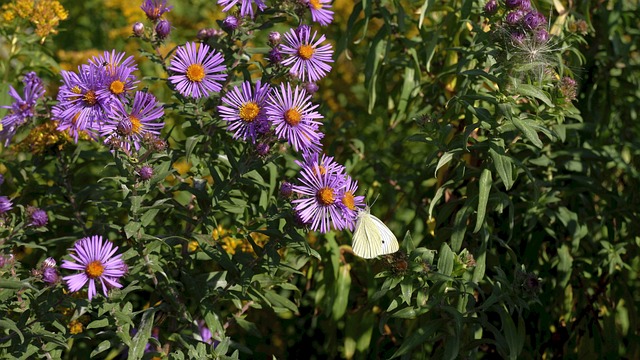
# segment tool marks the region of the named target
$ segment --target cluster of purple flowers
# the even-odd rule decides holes
[[[313,21],[318,23],[323,26],[330,24],[333,20],[333,16],[334,12],[331,10],[331,0],[302,0],[299,2],[299,6],[308,8],[310,12]],[[254,18],[256,14],[256,9],[261,12],[262,12],[268,8],[264,0],[218,0],[216,4],[223,6],[222,12],[229,12],[234,6],[239,5],[240,9],[239,13],[241,17],[247,17]],[[234,30],[240,20],[236,17],[232,17],[236,20],[230,20],[231,15],[225,19],[224,23],[225,27],[232,27]]]
[[[297,215],[301,223],[307,225],[312,229],[325,233],[329,231],[332,225],[336,230],[348,229],[353,230],[358,213],[365,208],[364,196],[355,196],[357,189],[357,182],[347,175],[344,166],[334,161],[333,157],[322,155],[316,152],[303,153],[303,161],[296,162],[302,167],[298,179],[301,185],[293,185],[291,190],[298,196],[292,202]]]
[[[510,33],[511,40],[516,46],[531,40],[542,45],[549,40],[550,35],[545,28],[547,24],[547,20],[544,15],[532,8],[529,0],[505,0],[502,12],[497,1],[498,0],[489,0],[485,5],[484,9],[485,13],[489,16],[503,17],[503,21],[506,25]]]
[[[41,79],[33,72],[29,72],[23,77],[24,88],[22,97],[11,85],[9,88],[9,94],[14,100],[12,104],[7,106],[0,106],[0,108],[10,109],[8,114],[2,118],[0,128],[0,141],[4,141],[4,146],[8,146],[11,140],[19,128],[24,125],[29,121],[33,119],[36,114],[36,105],[38,100],[44,95],[45,91]]]
[[[152,21],[154,25],[154,31],[157,39],[162,40],[168,37],[171,31],[171,25],[169,21],[162,18],[163,14],[170,11],[174,6],[167,6],[167,0],[145,0],[141,6],[148,19]],[[134,36],[144,36],[144,24],[138,22],[134,24],[133,29]]]
[[[86,64],[79,66],[77,72],[61,71],[62,83],[57,98],[59,103],[53,107],[52,118],[58,121],[58,130],[66,130],[77,140],[81,132],[88,133],[93,139],[102,136],[107,144],[128,151],[133,147],[138,151],[145,138],[158,136],[164,125],[160,120],[164,113],[163,107],[152,94],[141,91],[135,91],[138,81],[134,73],[137,67],[132,56],[125,58],[125,53],[118,53],[114,50],[93,58]]]

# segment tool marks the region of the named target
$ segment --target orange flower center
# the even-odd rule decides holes
[[[343,194],[342,202],[345,206],[351,210],[355,210],[355,202],[354,195],[350,192],[345,192],[344,196]]]
[[[311,59],[315,51],[313,47],[310,45],[306,44],[301,46],[298,50],[298,54],[302,59],[307,60]]]
[[[133,134],[137,134],[140,132],[142,125],[141,126],[141,121],[136,117],[132,115],[130,115],[129,117],[130,123],[131,121],[132,127],[131,131]]]
[[[186,74],[187,78],[191,81],[196,82],[201,82],[203,79],[205,75],[205,70],[203,66],[199,64],[191,64],[187,69]]]
[[[295,126],[299,124],[302,118],[302,114],[295,108],[291,108],[284,113],[284,119],[286,123],[292,126]]]
[[[319,0],[309,0],[309,3],[313,9],[318,10],[322,8],[322,5]]]
[[[85,93],[83,98],[86,103],[91,106],[95,105],[97,102],[97,98],[96,93],[92,90],[90,90],[86,93]]]
[[[114,95],[118,95],[123,93],[125,88],[125,84],[121,81],[120,80],[116,80],[111,83],[109,88],[112,94],[113,93]]]
[[[333,204],[335,200],[334,195],[334,193],[332,189],[328,187],[325,187],[317,191],[317,200],[323,205],[329,205]]]
[[[322,165],[318,165],[314,167],[314,174],[317,175],[322,175],[326,174],[326,168]]]
[[[240,107],[239,113],[239,117],[244,121],[250,123],[254,121],[258,115],[260,111],[260,107],[254,102],[247,102]]]
[[[90,262],[87,266],[85,271],[88,277],[92,279],[94,279],[100,277],[103,273],[105,269],[101,262],[97,260]]]

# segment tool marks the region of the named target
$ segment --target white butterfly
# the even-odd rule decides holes
[[[370,213],[369,207],[364,207],[366,208],[358,213],[356,225],[353,237],[352,249],[355,254],[361,257],[369,259],[382,255],[394,253],[399,250],[399,246],[397,238],[385,224],[379,219]]]

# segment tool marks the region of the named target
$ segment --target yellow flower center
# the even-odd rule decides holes
[[[322,5],[319,0],[309,0],[309,4],[311,5],[313,9],[318,10],[322,8]]]
[[[94,279],[99,277],[103,274],[105,269],[103,265],[99,260],[95,260],[95,261],[90,262],[87,266],[85,271],[87,276],[90,278]]]
[[[292,126],[297,126],[300,122],[302,118],[302,114],[295,108],[291,108],[284,113],[284,119],[286,123]]]
[[[329,205],[333,204],[335,200],[334,195],[334,193],[332,189],[328,187],[325,187],[317,191],[316,197],[317,195],[317,200],[323,205]]]
[[[132,130],[130,131],[134,134],[138,134],[140,132],[142,125],[140,120],[136,117],[130,114],[129,119],[132,125]]]
[[[86,93],[85,93],[83,98],[86,103],[91,106],[95,105],[97,102],[97,97],[95,91],[91,90],[90,90]]]
[[[343,194],[342,202],[345,206],[351,210],[355,210],[355,201],[353,193],[349,192],[345,192],[344,196]]]
[[[313,47],[310,45],[306,44],[301,46],[298,50],[298,54],[302,59],[307,60],[311,59],[315,51]]]
[[[81,92],[81,90],[77,85],[72,88],[71,89],[70,91],[76,94],[80,94]]]
[[[254,102],[247,102],[240,107],[239,113],[239,117],[244,121],[249,123],[253,122],[258,115],[260,111],[260,107]]]
[[[313,170],[315,175],[322,175],[326,174],[326,168],[322,165],[316,165]]]
[[[191,64],[187,69],[186,74],[187,78],[191,81],[196,82],[201,82],[203,79],[205,75],[205,70],[203,66],[199,64]]]
[[[125,85],[122,81],[118,80],[116,80],[112,82],[109,88],[112,94],[113,93],[114,95],[118,95],[123,93],[125,89]]]

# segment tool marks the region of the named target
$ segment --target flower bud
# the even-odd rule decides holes
[[[308,83],[306,83],[305,82],[304,87],[307,92],[308,93],[312,95],[318,91],[319,87],[316,83],[312,82]]]
[[[140,22],[137,22],[133,24],[132,28],[134,36],[140,37],[144,35],[144,31],[145,29],[144,24]]]
[[[151,179],[151,178],[153,175],[153,168],[145,165],[139,169],[138,174],[139,178],[144,181]]]
[[[492,15],[496,13],[498,6],[497,1],[495,0],[490,0],[485,4],[484,9],[485,14],[490,15]]]
[[[162,40],[168,37],[171,31],[171,25],[169,21],[164,19],[161,19],[156,25],[155,30],[158,37],[158,38]]]
[[[271,31],[273,32],[270,32],[268,37],[268,41],[271,46],[274,46],[280,43],[281,38],[281,34],[280,33],[276,31]]]
[[[233,16],[228,16],[223,20],[222,25],[222,27],[226,30],[230,32],[238,28],[239,24],[239,20],[237,17]]]

